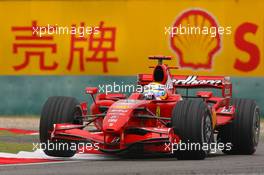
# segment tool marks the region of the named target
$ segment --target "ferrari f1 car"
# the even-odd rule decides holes
[[[141,92],[137,92],[131,93],[128,97],[123,93],[98,94],[98,89],[94,87],[89,87],[85,89],[86,93],[91,95],[93,102],[88,111],[88,104],[85,102],[79,103],[75,98],[56,96],[48,98],[42,110],[40,122],[40,142],[45,144],[52,143],[67,146],[72,144],[91,143],[102,152],[111,154],[148,153],[159,153],[170,154],[180,159],[203,159],[210,153],[210,149],[203,149],[199,145],[209,145],[213,143],[224,143],[222,151],[227,154],[254,154],[258,143],[260,128],[260,110],[255,101],[248,99],[232,99],[232,85],[229,77],[219,76],[192,76],[172,75],[170,70],[175,68],[163,63],[165,59],[170,61],[171,57],[161,56],[148,57],[158,61],[157,66],[150,66],[153,70],[153,74],[139,74],[137,83],[143,87]],[[44,151],[48,156],[67,157],[71,157],[79,150],[75,149],[49,149],[45,147]],[[196,145],[196,149],[188,149],[185,145],[185,149],[175,149],[181,144]],[[195,89],[196,93],[193,95],[188,94],[188,89]],[[215,95],[217,89],[220,95]],[[178,93],[184,89],[184,93]]]

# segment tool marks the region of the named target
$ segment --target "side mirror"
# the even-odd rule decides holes
[[[85,93],[87,94],[94,95],[92,94],[97,94],[98,90],[98,88],[96,87],[88,87],[85,89]]]
[[[94,93],[95,95],[98,91],[98,88],[96,87],[87,87],[85,90],[86,95],[87,94],[90,94],[92,98],[94,103],[96,103],[94,96]]]

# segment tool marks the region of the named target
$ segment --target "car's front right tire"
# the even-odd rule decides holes
[[[202,100],[184,100],[178,102],[174,108],[172,114],[172,126],[174,130],[175,134],[179,135],[181,139],[181,144],[185,144],[186,149],[181,151],[178,144],[177,150],[175,154],[177,158],[182,160],[185,159],[193,159],[195,160],[204,159],[210,151],[209,147],[213,137],[212,117],[209,109],[206,105]],[[208,148],[207,150],[203,148],[207,143]]]

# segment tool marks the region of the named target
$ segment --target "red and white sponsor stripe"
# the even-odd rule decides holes
[[[0,132],[2,129],[2,131],[6,131],[11,132],[17,134],[32,135],[37,135],[40,133],[38,131],[30,130],[19,129],[13,128],[0,128]]]
[[[29,158],[10,158],[0,157],[0,165],[3,164],[26,164],[35,163],[50,162],[55,161],[53,162],[57,162],[60,160],[45,159]]]

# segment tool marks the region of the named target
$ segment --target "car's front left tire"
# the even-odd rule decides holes
[[[40,138],[41,146],[46,155],[58,157],[70,157],[74,156],[77,150],[75,149],[71,149],[77,147],[71,147],[72,143],[65,140],[66,141],[59,140],[61,141],[52,141],[50,140],[51,134],[52,129],[53,131],[53,126],[54,124],[63,123],[75,123],[75,117],[76,107],[79,103],[75,98],[69,97],[53,96],[55,97],[49,97],[47,101],[45,103],[42,110],[41,115],[39,129]]]

